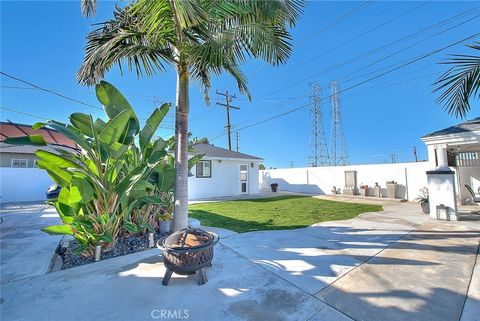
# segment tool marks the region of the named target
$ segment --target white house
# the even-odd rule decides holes
[[[189,189],[189,200],[195,200],[215,197],[234,196],[238,196],[244,194],[254,194],[259,192],[259,164],[264,160],[254,156],[232,151],[211,145],[202,143],[193,145],[194,150],[194,154],[204,154],[202,160],[193,167],[191,172],[193,176],[189,177],[188,185]]]

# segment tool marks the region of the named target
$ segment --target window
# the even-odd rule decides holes
[[[209,160],[202,160],[204,161],[199,161],[196,165],[196,177],[199,178],[210,178],[211,176],[211,161]]]
[[[28,164],[28,160],[26,159],[12,159],[11,163],[11,167],[14,168],[27,168]]]

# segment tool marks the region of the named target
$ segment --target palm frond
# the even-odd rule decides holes
[[[105,73],[114,65],[118,64],[122,72],[122,63],[126,63],[129,70],[134,70],[139,77],[145,75],[149,76],[154,74],[158,71],[163,72],[165,69],[165,63],[172,63],[172,53],[168,43],[164,41],[164,37],[149,38],[138,22],[138,17],[129,13],[128,8],[122,9],[117,7],[113,19],[101,24],[101,27],[91,32],[87,36],[87,43],[85,49],[85,57],[82,65],[77,74],[77,79],[79,83],[90,85],[94,84],[103,78]]]
[[[472,55],[453,55],[450,59],[442,64],[452,65],[452,67],[443,74],[435,83],[435,92],[440,91],[442,92],[437,99],[437,103],[443,103],[445,110],[450,114],[456,117],[465,118],[471,108],[470,103],[470,98],[480,98],[480,56]],[[480,50],[480,43],[469,45],[469,47],[476,50]]]

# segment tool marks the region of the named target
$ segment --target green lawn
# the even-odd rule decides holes
[[[244,232],[260,230],[289,229],[302,228],[318,222],[349,219],[354,217],[361,213],[366,212],[381,211],[383,206],[339,202],[335,201],[323,200],[305,196],[280,196],[280,197],[244,200],[238,200],[218,202],[194,204],[189,206],[189,215],[200,220],[203,225],[224,228],[238,232]]]

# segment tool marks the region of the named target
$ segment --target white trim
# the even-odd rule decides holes
[[[476,143],[480,143],[480,131],[475,130],[473,131],[468,131],[459,133],[434,136],[422,137],[421,139],[424,143],[428,145],[439,144],[445,144],[452,145],[450,144],[459,145]]]
[[[201,159],[204,160],[221,160],[230,161],[249,162],[259,162],[259,163],[264,161],[264,159],[258,159],[240,158],[235,158],[217,157],[211,157],[206,155]],[[195,155],[188,155],[193,157]]]
[[[28,159],[24,159],[12,158],[11,161],[11,168],[28,168]],[[13,164],[14,161],[25,161],[26,166],[24,167],[14,167]]]

